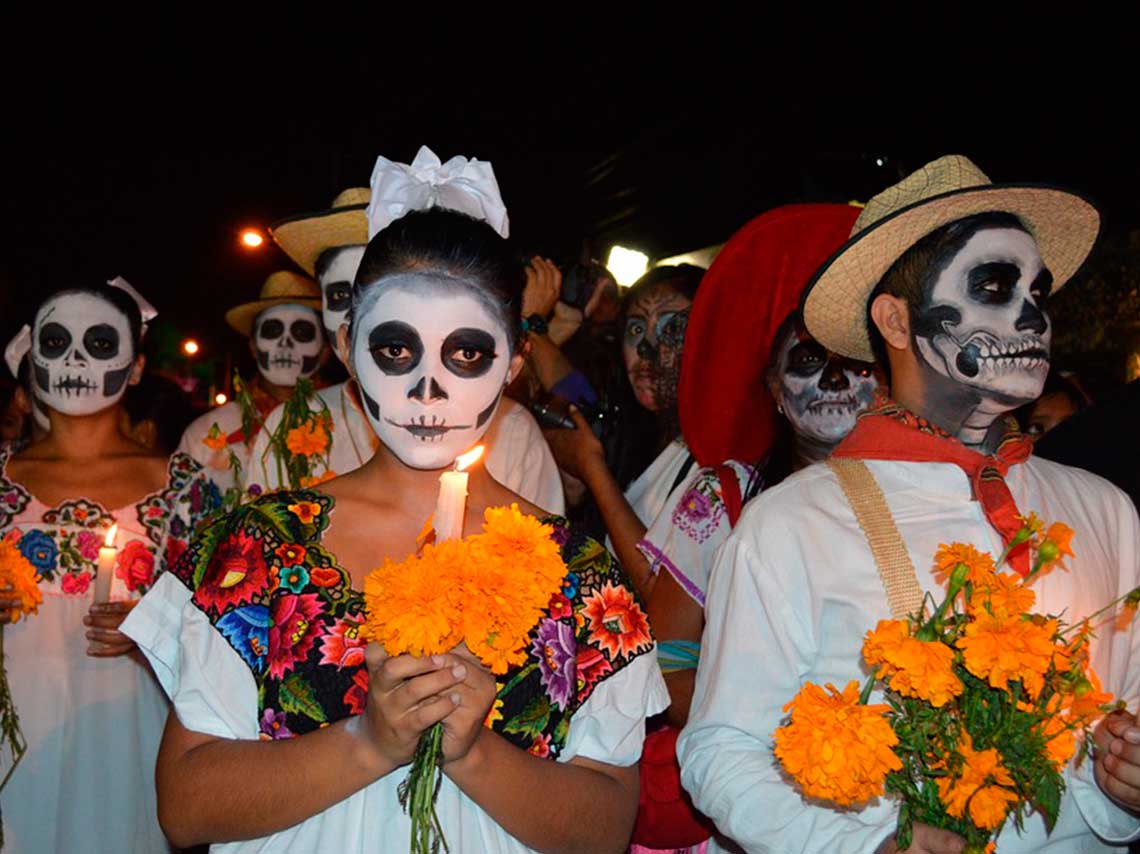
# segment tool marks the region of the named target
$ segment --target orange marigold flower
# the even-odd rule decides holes
[[[227,445],[227,436],[221,429],[218,423],[214,422],[211,426],[207,434],[201,441],[204,445],[212,450],[219,451],[224,449]]]
[[[1042,734],[1046,741],[1046,753],[1049,758],[1059,770],[1065,766],[1076,750],[1076,739],[1071,718],[1063,715],[1056,715],[1044,720],[1042,724]]]
[[[1117,631],[1126,631],[1134,618],[1140,605],[1140,586],[1128,593],[1114,622],[1114,626]]]
[[[1085,726],[1102,713],[1104,707],[1113,701],[1114,697],[1112,693],[1103,691],[1101,683],[1095,671],[1091,667],[1086,669],[1084,677],[1077,683],[1068,707],[1068,712],[1077,726]]]
[[[299,455],[311,455],[324,453],[328,447],[328,435],[324,428],[321,424],[310,421],[290,430],[286,436],[286,446],[291,453]]]
[[[1057,565],[1064,566],[1061,562],[1064,556],[1075,557],[1071,547],[1071,541],[1074,534],[1073,530],[1063,523],[1057,522],[1049,526],[1037,546],[1037,561],[1036,574],[1043,574]]]
[[[299,518],[301,522],[307,524],[313,522],[315,518],[321,514],[322,510],[321,505],[315,502],[301,501],[294,504],[287,505],[287,509]]]
[[[971,603],[971,614],[985,606],[981,603],[988,603],[992,613],[1010,616],[1025,614],[1032,608],[1036,600],[1035,592],[1024,585],[1023,579],[1015,573],[1000,573],[993,576],[990,582],[974,593]]]
[[[1040,626],[1032,620],[1001,614],[993,615],[979,611],[966,627],[964,634],[957,639],[956,644],[963,652],[964,662],[968,670],[980,679],[986,679],[992,687],[1008,690],[1008,680],[1020,680],[1030,697],[1036,698],[1044,685],[1044,675],[1056,659],[1059,669],[1068,665],[1068,656],[1065,650],[1054,643],[1053,639],[1057,629],[1056,620],[1042,620]]]
[[[791,712],[789,723],[775,730],[775,754],[789,774],[798,782],[806,796],[819,798],[844,806],[862,803],[883,794],[886,775],[902,768],[902,762],[892,749],[899,741],[885,715],[888,705],[860,705],[858,683],[852,680],[841,693],[830,683],[824,688],[808,682],[784,709]]]
[[[11,589],[6,591],[8,595],[19,601],[12,609],[10,619],[13,623],[24,617],[35,614],[43,600],[39,585],[40,578],[31,562],[21,553],[13,540],[6,539],[0,542],[0,590]]]
[[[963,684],[953,671],[954,653],[952,649],[939,641],[923,641],[910,637],[910,624],[899,620],[882,620],[874,631],[868,632],[863,647],[863,656],[868,665],[879,668],[879,677],[889,681],[890,688],[902,695],[926,700],[940,708],[964,690]]]
[[[967,582],[977,585],[986,585],[996,570],[994,560],[990,554],[978,551],[973,545],[958,543],[947,545],[942,543],[935,555],[936,576],[941,584],[946,584],[958,563],[968,567]]]
[[[1002,787],[1015,785],[1015,781],[1001,763],[1001,757],[996,749],[975,750],[969,735],[963,730],[956,753],[962,762],[955,775],[938,778],[936,782],[940,798],[949,815],[961,819],[969,809],[971,820],[980,828],[993,829],[1000,825],[1008,812],[1010,805],[1018,800],[1017,794]]]
[[[300,485],[302,488],[309,489],[331,480],[337,476],[336,472],[327,469],[323,474],[314,476],[305,476],[300,479]]]

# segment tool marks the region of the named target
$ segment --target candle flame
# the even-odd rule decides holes
[[[484,447],[480,445],[474,448],[470,451],[460,456],[456,459],[455,468],[456,471],[463,471],[480,459],[484,451]]]
[[[110,547],[114,545],[118,525],[116,523],[109,528],[104,542],[105,547]]]

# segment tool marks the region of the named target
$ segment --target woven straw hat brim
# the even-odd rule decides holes
[[[237,306],[227,311],[225,317],[227,324],[236,331],[247,337],[251,336],[254,321],[261,312],[271,307],[278,305],[291,304],[305,306],[313,309],[319,314],[321,310],[321,300],[312,298],[285,296],[258,300]]]
[[[362,204],[331,209],[320,212],[301,214],[281,221],[270,228],[270,234],[281,249],[296,263],[309,274],[315,276],[315,264],[322,253],[328,249],[345,246],[368,244],[368,226],[365,211],[368,205]]]
[[[1091,201],[1072,191],[1036,184],[1006,184],[964,188],[924,199],[880,219],[853,236],[817,272],[806,290],[803,305],[804,321],[810,333],[828,349],[854,359],[874,361],[866,324],[868,297],[890,267],[919,240],[944,225],[979,213],[1004,212],[1017,216],[1033,236],[1045,264],[1054,277],[1053,290],[1058,290],[1076,273],[1089,254],[1100,232],[1101,218]]]

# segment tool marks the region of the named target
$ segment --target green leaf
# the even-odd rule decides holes
[[[299,674],[295,673],[282,682],[278,689],[278,698],[281,709],[286,712],[297,714],[302,714],[320,723],[327,723],[327,716],[316,700],[313,687]]]
[[[1059,814],[1060,804],[1063,788],[1063,782],[1058,774],[1054,773],[1040,775],[1034,788],[1033,799],[1034,805],[1044,816],[1047,829],[1051,832]]]
[[[194,589],[198,588],[201,584],[209,564],[213,557],[218,545],[226,532],[226,527],[221,520],[202,530],[197,537],[197,557],[194,563],[192,581]]]
[[[549,697],[541,696],[536,698],[518,715],[510,719],[503,728],[504,732],[524,735],[534,738],[541,734],[549,720],[550,710]]]

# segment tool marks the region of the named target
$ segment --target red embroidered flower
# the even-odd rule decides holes
[[[84,594],[88,589],[92,577],[90,573],[85,572],[83,573],[68,573],[63,575],[61,581],[61,589],[65,594],[74,595]]]
[[[353,683],[344,695],[343,701],[353,715],[358,715],[364,712],[368,695],[369,675],[367,669],[362,668],[353,675]]]
[[[152,583],[154,575],[154,555],[142,541],[132,540],[118,553],[116,575],[124,581],[131,592],[147,587]]]
[[[538,735],[534,740],[527,751],[540,758],[545,758],[550,755],[551,739],[551,735]]]
[[[310,576],[310,581],[316,586],[325,588],[335,586],[339,584],[341,580],[341,574],[338,570],[331,568],[319,568],[312,569]]]
[[[269,673],[272,677],[280,679],[293,669],[298,662],[304,661],[322,633],[322,625],[320,619],[322,608],[318,595],[310,593],[301,595],[278,595],[271,604],[271,616],[272,624],[269,630],[269,648],[268,653]]]
[[[81,523],[85,521],[87,517],[87,511],[81,508],[74,509],[74,516],[75,520]]]
[[[237,531],[220,545],[212,558],[195,598],[204,606],[213,606],[220,613],[231,607],[251,602],[258,595],[266,591],[269,584],[269,571],[262,552],[262,541],[248,535],[243,531]]]
[[[286,544],[277,548],[274,553],[281,561],[284,566],[288,567],[300,564],[304,561],[306,554],[306,549],[302,546],[294,544]]]
[[[611,658],[619,655],[626,656],[647,648],[651,642],[648,620],[645,614],[635,600],[631,591],[623,587],[618,587],[607,581],[600,590],[590,595],[586,600],[583,612],[587,618],[590,631],[589,640],[603,648]]]
[[[583,645],[578,647],[576,658],[577,690],[577,698],[579,702],[584,702],[591,692],[594,686],[606,676],[613,672],[613,667],[598,648]]]
[[[153,506],[147,509],[146,514],[147,518],[152,519],[163,516],[166,511],[161,507]]]
[[[350,619],[341,619],[336,621],[330,632],[322,640],[321,650],[322,654],[320,665],[332,664],[340,669],[363,665],[366,642],[360,636],[360,622]]]
[[[551,596],[548,608],[551,619],[557,619],[572,616],[573,612],[569,599],[561,593],[557,593]]]

